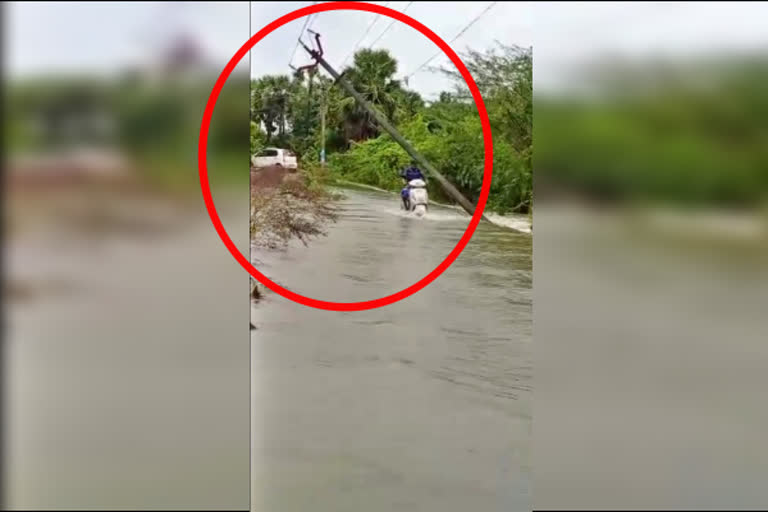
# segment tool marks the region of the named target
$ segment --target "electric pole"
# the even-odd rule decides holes
[[[345,91],[350,94],[409,155],[426,170],[428,174],[434,176],[446,192],[462,206],[470,215],[474,215],[475,206],[468,200],[441,174],[406,140],[399,133],[391,124],[388,119],[369,104],[351,85],[348,81],[332,68],[322,56],[323,52],[319,39],[319,34],[314,33],[319,50],[310,49],[300,40],[302,47],[312,56],[315,61],[325,69]],[[481,219],[491,222],[484,214]]]
[[[321,161],[321,164],[324,168],[326,161],[325,159],[326,155],[326,138],[325,134],[326,114],[326,110],[327,100],[326,102],[327,89],[323,91],[321,99],[321,153],[320,157]]]

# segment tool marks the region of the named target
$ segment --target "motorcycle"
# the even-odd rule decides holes
[[[407,187],[408,193],[406,202],[407,206],[403,205],[406,210],[414,214],[418,217],[422,217],[426,214],[428,207],[428,193],[426,187],[426,183],[420,179],[416,179],[409,182]]]

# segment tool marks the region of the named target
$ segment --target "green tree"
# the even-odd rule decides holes
[[[533,109],[532,92],[532,49],[505,45],[497,42],[497,47],[485,52],[468,49],[463,58],[467,68],[477,85],[487,109],[494,131],[511,142],[518,152],[523,153],[532,146]],[[455,91],[451,98],[466,102],[473,101],[465,81],[456,69],[442,68],[441,71],[455,81]]]
[[[397,113],[413,114],[420,99],[416,93],[404,91],[399,81],[393,78],[397,71],[397,63],[387,50],[362,49],[355,54],[352,66],[344,70],[345,77],[350,83],[373,107],[378,109],[390,119],[397,123]],[[359,141],[379,136],[380,132],[375,120],[359,105],[351,97],[345,96],[343,106],[343,119],[345,136],[350,140]]]
[[[317,72],[312,75],[266,76],[252,82],[252,149],[260,142],[278,144],[293,150],[308,167],[317,162],[321,143],[325,142],[331,173],[349,180],[395,190],[402,184],[398,172],[411,158],[387,135],[381,133],[374,119],[349,95],[329,78]],[[407,139],[469,198],[476,201],[483,182],[484,156],[482,130],[475,106],[462,77],[453,71],[443,70],[457,82],[453,92],[441,92],[439,100],[427,106],[419,94],[406,88],[396,79],[397,61],[385,50],[362,49],[354,55],[353,62],[342,74],[366,100],[394,123]],[[478,83],[490,118],[494,137],[494,175],[488,205],[494,211],[527,211],[531,196],[532,109],[531,50],[500,45],[487,52],[468,51],[465,61]],[[326,119],[325,141],[321,140],[320,119],[323,111]],[[442,191],[431,183],[432,196],[439,198]]]
[[[268,75],[251,82],[251,120],[263,124],[266,134],[266,139],[269,143],[276,132],[279,137],[286,135],[287,112],[290,98],[293,93],[294,84],[288,75]]]
[[[499,212],[528,211],[532,194],[531,164],[532,142],[532,105],[531,50],[501,46],[485,52],[469,50],[465,62],[478,83],[490,118],[494,140],[494,174],[488,202],[489,209]],[[441,93],[438,101],[424,107],[421,98],[395,83],[389,88],[396,107],[387,115],[396,122],[402,134],[453,183],[471,200],[476,201],[483,183],[484,167],[484,148],[481,124],[472,98],[462,77],[454,71],[442,70],[456,81],[455,91]],[[344,178],[394,190],[400,186],[397,171],[410,160],[405,152],[385,134],[353,145],[346,153],[334,155],[331,164]],[[431,192],[434,197],[440,197],[442,191],[432,183]],[[383,76],[392,71],[393,66],[382,66]],[[379,106],[386,113],[387,101],[379,99]],[[366,87],[353,72],[358,88]]]

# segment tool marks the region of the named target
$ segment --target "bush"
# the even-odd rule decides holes
[[[429,129],[430,121],[418,116],[401,128],[404,135],[427,160],[473,202],[477,201],[482,186],[484,166],[484,146],[479,118],[475,115],[454,123],[449,123],[441,130],[434,133]],[[410,156],[386,134],[359,144],[353,145],[348,152],[331,155],[329,164],[334,174],[348,180],[370,185],[389,190],[399,190],[403,184],[398,172],[409,164]],[[525,155],[519,155],[509,142],[495,138],[494,145],[493,177],[488,204],[488,209],[503,213],[514,211],[527,211],[532,189],[530,159]],[[430,180],[430,194],[437,199],[446,199],[445,194],[435,180]]]

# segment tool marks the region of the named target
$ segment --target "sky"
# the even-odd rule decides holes
[[[392,19],[375,13],[348,10],[319,13],[310,23],[311,29],[320,33],[327,61],[337,69],[359,42],[359,49],[370,47],[386,49],[398,60],[398,79],[413,72],[438,51],[438,47],[418,31],[398,21],[385,32]],[[488,49],[495,46],[495,40],[508,44],[531,46],[533,41],[531,18],[533,3],[523,2],[498,2],[451,46],[459,53],[469,46],[474,49]],[[476,17],[494,2],[373,2],[402,12],[410,4],[405,13],[428,27],[448,42]],[[251,76],[290,72],[288,65],[305,18],[301,18],[283,26],[267,36],[252,49]],[[251,3],[253,34],[273,20],[292,11],[313,4],[308,2]],[[423,70],[409,78],[408,86],[428,98],[436,96],[440,91],[452,89],[452,82],[439,73]],[[303,49],[299,48],[293,60],[295,66],[311,63]],[[428,66],[452,65],[446,55],[439,55]]]
[[[569,87],[569,70],[600,54],[609,53],[625,57],[658,54],[688,55],[716,51],[756,50],[768,53],[768,2],[499,2],[451,46],[458,50],[491,48],[495,41],[534,47],[534,86],[536,90]],[[11,78],[29,74],[65,72],[108,72],[155,55],[159,44],[172,33],[183,31],[194,33],[219,70],[251,34],[278,17],[312,2],[203,2],[5,2],[4,69]],[[391,21],[381,16],[365,39],[361,39],[376,14],[353,11],[336,11],[319,14],[311,26],[321,33],[328,60],[336,67],[357,43],[367,48]],[[427,26],[448,42],[492,2],[435,2],[415,1],[405,12]],[[388,49],[400,64],[399,77],[412,72],[437,51],[437,47],[414,29],[397,22],[374,46]],[[278,29],[257,45],[252,52],[251,71],[254,75],[289,72],[288,65],[303,18]],[[442,75],[422,71],[409,80],[410,87],[429,97],[452,86]],[[409,2],[377,2],[402,12]],[[293,64],[300,65],[309,61],[298,51]],[[441,54],[431,65],[447,64],[449,59]]]
[[[566,90],[573,85],[571,73],[585,62],[605,55],[623,61],[633,58],[663,57],[686,58],[716,53],[758,52],[768,56],[768,3],[762,2],[542,2],[537,4],[533,15],[534,49],[534,91],[551,91]]]
[[[4,47],[7,57],[4,63],[9,76],[13,78],[32,74],[65,73],[108,73],[122,68],[126,65],[143,62],[155,55],[158,47],[171,35],[186,31],[197,37],[213,62],[222,67],[249,37],[249,2],[6,2]]]

